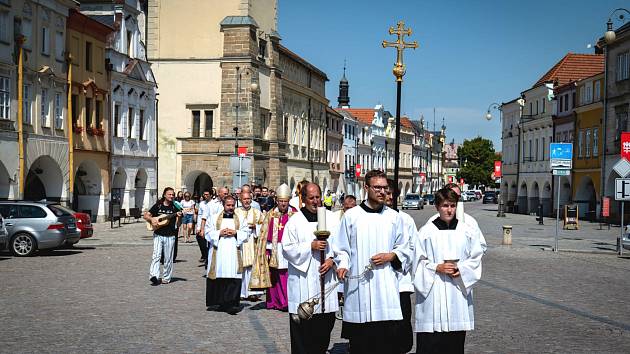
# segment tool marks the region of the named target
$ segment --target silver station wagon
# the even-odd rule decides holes
[[[80,238],[80,231],[76,228],[76,218],[65,209],[54,203],[48,202],[8,201],[0,201],[0,214],[2,215],[7,232],[8,243],[7,248],[16,256],[29,256],[38,250],[57,248],[65,243],[69,245],[77,243]]]

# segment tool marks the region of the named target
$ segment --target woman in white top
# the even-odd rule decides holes
[[[194,232],[193,222],[195,211],[195,201],[191,199],[191,195],[188,191],[184,193],[184,198],[181,202],[183,209],[183,219],[182,223],[184,230],[185,243],[193,242],[192,241],[191,233]]]

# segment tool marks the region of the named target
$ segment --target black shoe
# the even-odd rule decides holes
[[[156,286],[160,284],[160,280],[156,277],[154,276],[150,278],[150,280],[153,286]]]

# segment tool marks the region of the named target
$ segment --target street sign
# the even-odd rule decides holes
[[[610,197],[603,197],[602,200],[602,216],[605,217],[609,217],[610,215]]]
[[[627,177],[630,172],[630,162],[624,158],[620,158],[618,162],[613,165],[613,170],[622,178],[623,178]]]
[[[500,161],[495,161],[494,164],[494,178],[498,178],[502,177],[502,169],[501,171],[502,166],[502,162]]]
[[[621,157],[627,159],[625,160],[630,160],[630,132],[622,132],[621,135],[621,152],[620,150]]]
[[[418,175],[420,175],[421,184],[425,184],[426,180],[426,173],[422,172]]]
[[[550,143],[550,165],[551,169],[572,169],[572,151],[573,145],[570,143]]]
[[[361,164],[356,164],[356,168],[355,172],[357,177],[360,177],[361,173]]]
[[[615,200],[620,201],[626,201],[630,200],[630,179],[628,178],[616,178],[615,181]]]
[[[570,170],[566,169],[554,169],[553,171],[552,169],[553,175],[560,176],[569,176],[570,174]]]
[[[239,146],[238,149],[238,156],[241,157],[245,157],[247,154],[247,147],[245,146]]]

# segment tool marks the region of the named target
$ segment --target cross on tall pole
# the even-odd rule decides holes
[[[396,78],[397,84],[397,95],[396,118],[395,154],[394,175],[395,186],[398,186],[399,180],[399,166],[400,144],[400,118],[401,92],[403,77],[406,72],[406,67],[403,61],[403,51],[408,48],[416,49],[419,46],[417,41],[411,42],[404,42],[404,36],[411,36],[412,32],[411,28],[404,29],[404,21],[399,21],[396,28],[392,27],[389,28],[389,35],[397,35],[397,40],[393,42],[383,40],[382,44],[383,48],[394,47],[397,52],[397,57],[395,65],[394,63],[393,73]],[[395,198],[393,202],[393,206],[396,210],[398,203],[398,198]]]

